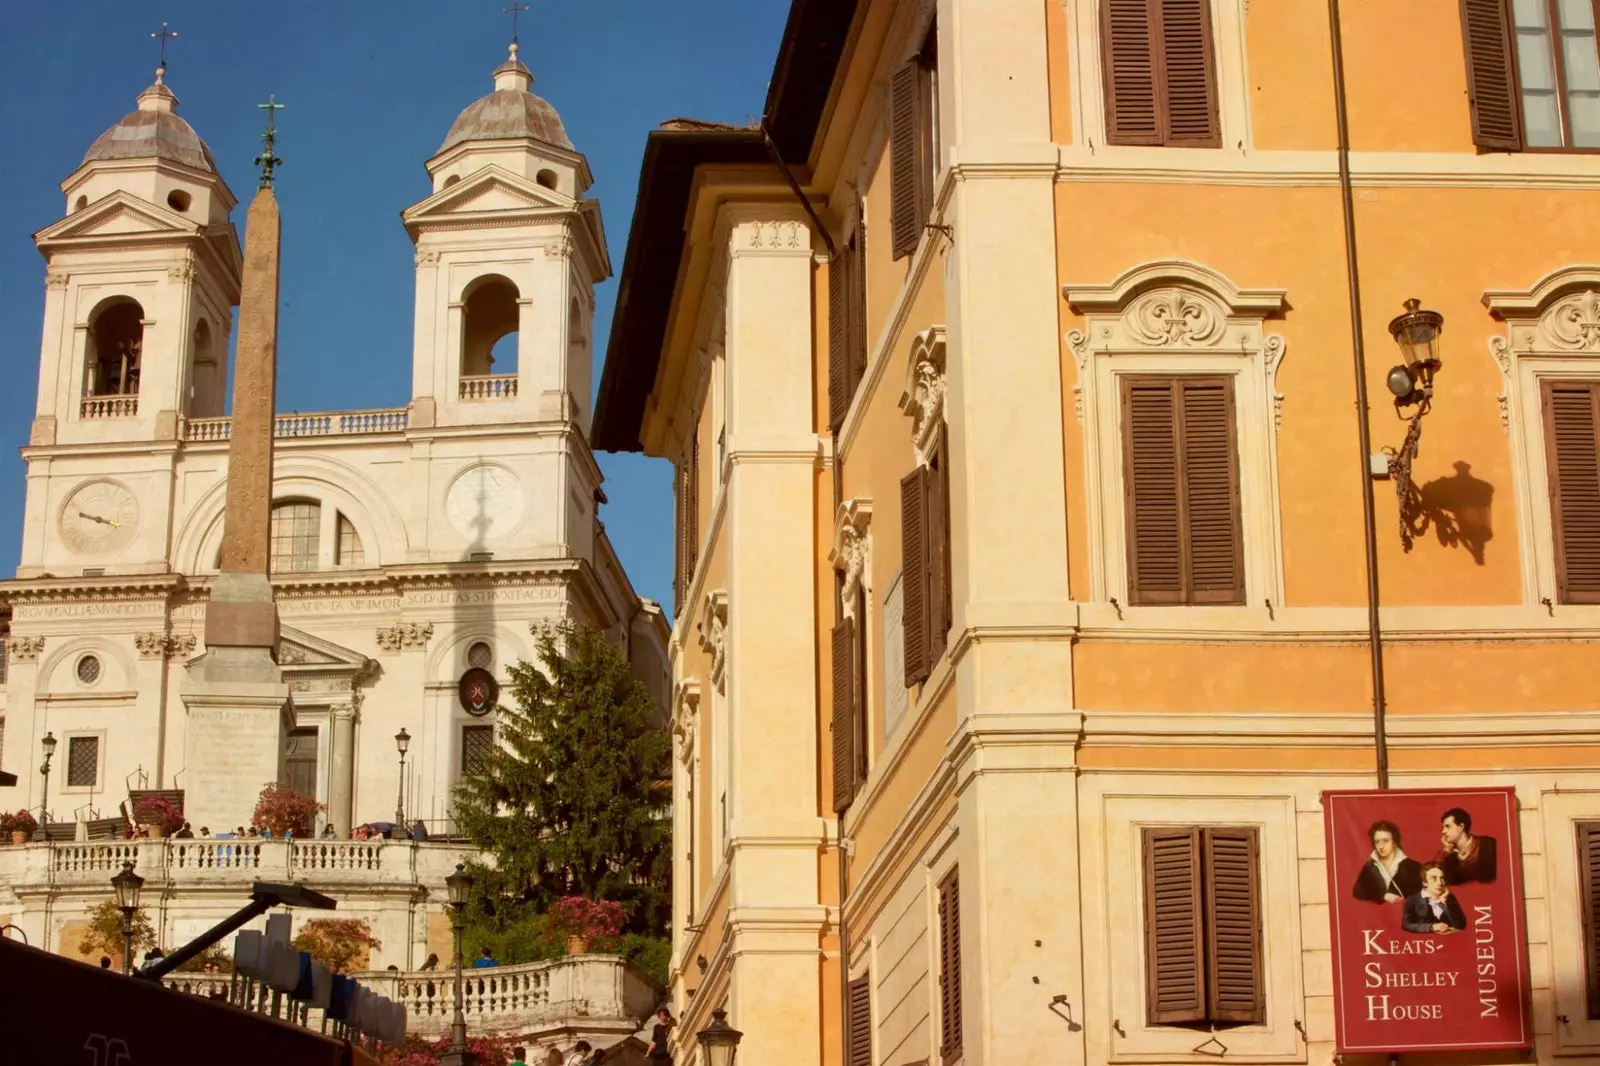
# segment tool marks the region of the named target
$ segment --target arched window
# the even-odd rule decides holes
[[[142,307],[131,299],[122,298],[104,305],[91,317],[89,332],[89,362],[85,392],[87,396],[130,396],[138,394],[144,313]]]
[[[320,506],[316,501],[295,500],[277,503],[271,510],[269,567],[272,572],[295,572],[316,570],[319,563],[321,515]]]
[[[517,334],[519,322],[519,292],[512,282],[500,275],[488,275],[477,279],[469,286],[464,299],[461,373],[465,377],[515,374],[517,370]]]
[[[336,565],[345,568],[362,568],[365,564],[364,549],[359,533],[349,519],[341,513],[338,517],[337,526]]]
[[[201,318],[195,326],[192,338],[193,371],[191,375],[189,417],[202,418],[220,417],[223,412],[225,369],[220,359],[209,323]]]

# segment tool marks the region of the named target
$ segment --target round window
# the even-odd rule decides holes
[[[492,661],[492,652],[490,646],[484,642],[476,642],[469,649],[467,658],[470,667],[487,669]]]
[[[80,682],[87,685],[93,684],[99,679],[101,672],[101,664],[97,657],[92,655],[86,655],[78,660],[76,667],[76,676]]]
[[[172,190],[167,197],[167,205],[177,212],[187,212],[193,200],[188,193],[181,190]]]

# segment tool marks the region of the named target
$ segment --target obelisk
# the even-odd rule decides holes
[[[205,625],[205,654],[194,663],[181,694],[188,713],[184,778],[186,819],[222,832],[248,823],[261,787],[283,779],[286,734],[295,722],[289,691],[275,657],[280,626],[268,572],[274,436],[277,318],[279,287],[280,219],[273,188],[275,124],[272,117],[279,105],[269,99],[267,125],[260,186],[247,214],[220,572],[211,582]]]

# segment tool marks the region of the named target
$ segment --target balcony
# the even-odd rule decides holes
[[[409,426],[409,408],[400,407],[356,411],[299,413],[275,416],[274,437],[280,439],[307,437],[328,437],[403,433]],[[229,440],[231,435],[231,418],[187,419],[184,432],[185,442],[198,443]]]
[[[138,408],[138,396],[134,395],[114,395],[86,397],[81,401],[80,417],[85,420],[136,416]]]
[[[563,1044],[580,1037],[604,1047],[635,1033],[661,1003],[666,993],[640,969],[617,955],[587,954],[539,962],[464,972],[462,984],[464,1016],[470,1033],[514,1037],[531,1043],[559,1035]],[[455,988],[454,972],[444,967],[434,972],[376,971],[350,974],[368,989],[406,1006],[408,1032],[431,1039],[449,1032]],[[200,995],[227,997],[243,995],[228,976],[181,972],[163,979],[168,987]],[[307,1023],[314,1029],[320,1025],[320,1012],[313,1009]]]
[[[73,843],[57,842],[0,847],[0,880],[13,886],[103,890],[124,862],[132,862],[146,881],[163,882],[176,892],[189,888],[246,888],[252,881],[300,882],[319,890],[334,891],[437,884],[461,862],[476,856],[477,850],[463,846],[402,841],[214,839],[169,839]]]
[[[518,396],[518,377],[514,374],[463,376],[460,380],[459,399],[471,401],[509,399]]]

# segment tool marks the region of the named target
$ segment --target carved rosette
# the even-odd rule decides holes
[[[543,246],[543,253],[546,258],[559,259],[570,258],[573,252],[573,243],[569,235],[563,235],[558,239]]]
[[[870,545],[869,530],[872,513],[872,502],[870,498],[852,498],[841,503],[837,511],[833,545],[829,560],[834,568],[843,574],[839,593],[842,616],[854,620],[856,613],[857,593],[866,585],[870,562]]]
[[[35,661],[44,648],[45,640],[43,636],[14,636],[7,639],[6,644],[7,659],[13,662],[30,662]]]
[[[1544,333],[1552,347],[1565,351],[1600,352],[1600,291],[1588,290],[1573,294],[1559,301],[1544,314],[1541,325]]]
[[[433,633],[434,628],[432,623],[400,623],[395,625],[378,629],[376,634],[379,647],[384,652],[395,653],[411,648],[425,648]]]
[[[728,621],[728,595],[726,590],[719,589],[706,593],[701,618],[698,627],[701,649],[711,654],[710,680],[719,690],[723,690],[725,682],[727,627]]]
[[[196,638],[191,634],[168,634],[157,632],[141,632],[134,635],[135,646],[141,658],[148,659],[183,657],[193,652],[196,645]]]
[[[937,439],[937,431],[943,423],[946,391],[946,364],[945,331],[943,326],[934,326],[914,336],[906,381],[899,404],[901,411],[913,420],[913,443],[920,461],[925,461]]]
[[[60,272],[50,272],[46,274],[45,283],[47,290],[64,290],[68,285],[69,278],[68,274]]]
[[[1136,300],[1125,313],[1129,332],[1144,344],[1157,347],[1202,347],[1217,344],[1223,336],[1226,313],[1214,300],[1188,288],[1172,287],[1151,293]]]

